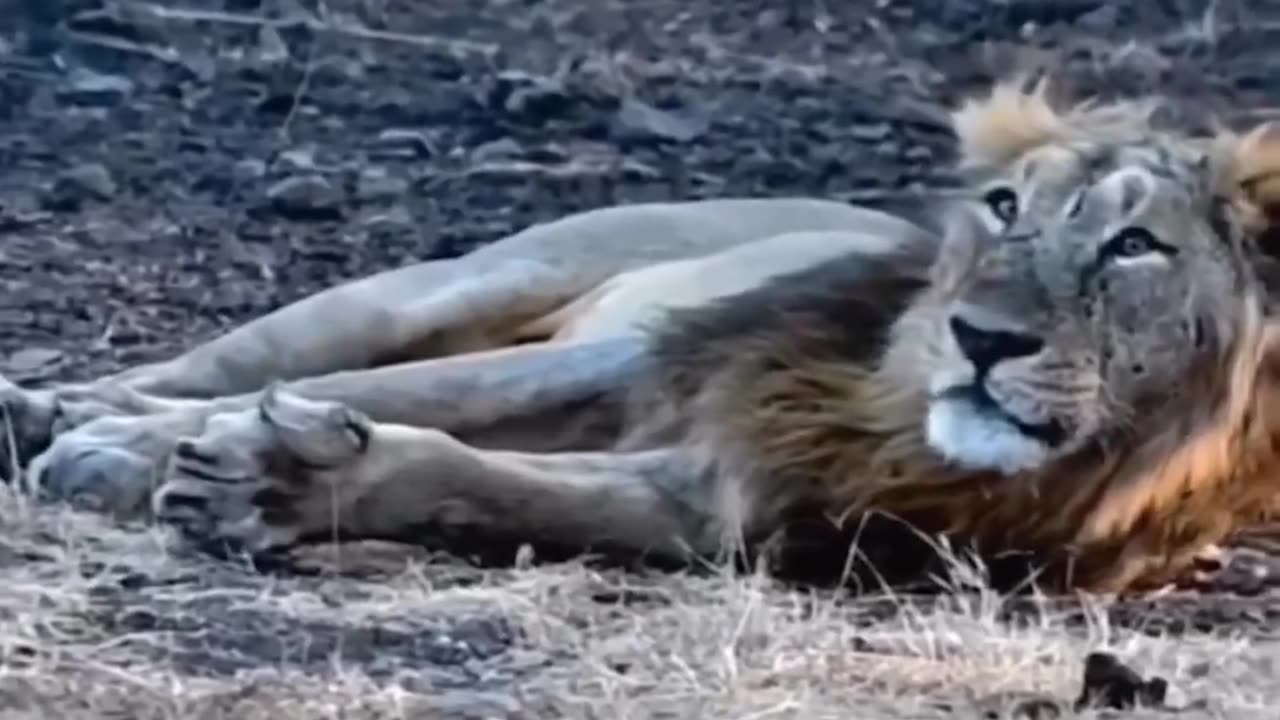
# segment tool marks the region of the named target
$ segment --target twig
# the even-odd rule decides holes
[[[176,50],[169,48],[154,47],[140,44],[102,34],[71,30],[67,32],[67,37],[71,40],[116,50],[127,53],[142,55],[170,64],[178,62],[180,58]]]
[[[306,63],[303,71],[303,75],[295,91],[290,108],[280,127],[280,132],[283,137],[288,138],[290,128],[309,87],[314,72],[315,62],[315,56],[317,41],[313,39],[308,45]]]
[[[258,27],[266,26],[274,28],[303,27],[314,32],[327,32],[359,39],[409,45],[433,49],[461,49],[491,55],[498,53],[497,44],[388,31],[355,26],[339,26],[326,23],[313,17],[301,15],[285,18],[267,18],[246,14],[178,8],[168,8],[142,2],[128,4],[135,11],[149,14],[156,19],[180,22],[206,22],[219,24]]]

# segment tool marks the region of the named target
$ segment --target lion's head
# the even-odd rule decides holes
[[[835,542],[823,532],[862,532],[861,519],[874,515],[975,543],[985,551],[1024,551],[1062,565],[1068,583],[1098,588],[1123,588],[1136,578],[1156,580],[1189,561],[1190,553],[1274,505],[1280,456],[1280,329],[1277,261],[1262,251],[1280,207],[1280,134],[1265,127],[1241,136],[1224,131],[1204,138],[1158,124],[1143,102],[1054,105],[1043,86],[1028,91],[1004,83],[988,98],[963,106],[955,115],[968,197],[938,244],[908,242],[885,256],[853,253],[711,306],[674,317],[654,345],[664,368],[657,397],[669,422],[723,474],[717,491],[724,515],[742,518],[743,537],[765,537],[783,526],[815,527],[819,543]],[[885,559],[898,564],[904,548],[895,538]]]
[[[1194,143],[1182,134],[1153,130],[1147,105],[1124,103],[1054,109],[1042,86],[1028,92],[1004,84],[989,99],[964,106],[955,116],[965,170],[971,174],[977,208],[943,243],[929,297],[906,318],[911,334],[928,339],[918,346],[918,381],[928,387],[926,442],[950,462],[965,468],[1010,474],[1039,468],[1092,444],[1103,444],[1174,407],[1198,375],[1213,374],[1227,363],[1251,317],[1263,311],[1250,246],[1237,213],[1242,166],[1256,160],[1261,134]]]

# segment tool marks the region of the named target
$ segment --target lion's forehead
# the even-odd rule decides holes
[[[1042,203],[1066,203],[1086,187],[1109,187],[1131,193],[1138,189],[1150,197],[1188,197],[1204,185],[1204,168],[1195,150],[1161,138],[1151,138],[1144,141],[1127,143],[1082,142],[1046,146],[1028,153],[1015,164],[1010,173],[1025,195]]]
[[[967,289],[950,303],[978,316],[1001,318],[1040,336],[1048,342],[1046,358],[1072,352],[1072,337],[1084,347],[1095,341],[1096,330],[1127,329],[1127,335],[1177,338],[1188,289],[1182,282],[1147,282],[1150,272],[1164,277],[1161,257],[1152,259],[1149,273],[1137,266],[1126,268],[1123,281],[1102,281],[1110,301],[1107,313],[1098,313],[1087,287],[1093,287],[1092,279],[1099,271],[1099,250],[1130,224],[1141,225],[1167,244],[1182,249],[1202,235],[1212,241],[1209,233],[1196,231],[1194,193],[1205,184],[1193,150],[1156,139],[1126,144],[1082,143],[1048,146],[1027,155],[1024,169],[1025,216],[1014,223],[1019,233],[1034,229],[1030,242],[1005,243],[995,237],[986,247],[982,261],[971,266]],[[1191,274],[1187,281],[1198,284],[1211,283],[1218,273]],[[1170,325],[1153,322],[1156,308],[1166,310]],[[1022,363],[1030,370],[1037,363]]]

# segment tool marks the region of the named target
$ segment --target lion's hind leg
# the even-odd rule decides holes
[[[313,540],[333,537],[419,539],[433,529],[463,529],[571,547],[606,547],[676,559],[714,551],[719,538],[712,519],[709,480],[681,449],[663,448],[627,453],[599,452],[541,454],[477,449],[437,430],[378,423],[340,403],[309,401],[285,391],[271,391],[255,409],[213,416],[202,434],[181,440],[153,504],[156,517],[199,545],[262,553]]]
[[[509,345],[522,326],[580,295],[584,282],[536,263],[514,260],[479,266],[465,258],[423,263],[340,285],[300,300],[221,335],[169,360],[140,366],[90,382],[65,384],[42,390],[20,388],[0,378],[0,402],[7,433],[14,439],[2,452],[5,463],[0,478],[7,478],[48,446],[54,436],[100,418],[166,413],[202,400],[259,392],[268,382],[299,379],[368,368],[423,357],[439,356]]]

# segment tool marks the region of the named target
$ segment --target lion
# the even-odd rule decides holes
[[[126,517],[144,514],[200,547],[267,553],[326,538],[422,538],[458,527],[576,548],[615,547],[663,559],[722,557],[779,540],[795,563],[823,549],[842,552],[878,519],[974,548],[983,558],[1024,557],[1046,586],[1098,593],[1161,586],[1181,576],[1201,553],[1267,516],[1277,491],[1277,362],[1270,259],[1261,246],[1280,196],[1269,173],[1280,167],[1280,138],[1268,127],[1199,139],[1155,125],[1150,102],[1055,102],[1043,85],[1001,84],[953,113],[966,193],[947,210],[914,220],[830,201],[797,198],[715,200],[607,208],[539,225],[462,257],[393,270],[306,298],[171,359],[88,383],[40,390],[3,387],[13,457],[27,491],[70,499]],[[884,563],[909,553],[896,540],[880,543]]]

